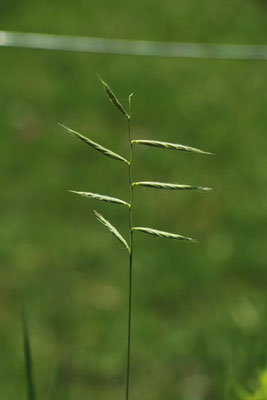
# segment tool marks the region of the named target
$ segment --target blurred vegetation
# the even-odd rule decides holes
[[[193,146],[216,153],[216,158],[142,147],[135,148],[135,179],[165,181],[209,186],[215,189],[209,194],[168,192],[136,188],[135,223],[175,232],[198,239],[198,245],[160,240],[136,234],[136,256],[134,260],[133,345],[131,392],[133,399],[192,400],[234,399],[236,383],[249,388],[267,364],[266,314],[267,310],[267,254],[266,249],[267,149],[267,86],[266,63],[260,62],[189,60],[85,54],[2,48],[0,70],[0,123],[1,131],[0,164],[1,191],[0,202],[0,260],[1,268],[0,291],[0,340],[1,344],[0,399],[24,398],[25,388],[20,307],[24,303],[28,315],[38,399],[45,398],[55,368],[60,364],[60,384],[58,398],[66,400],[87,398],[107,400],[123,398],[125,381],[128,273],[127,256],[121,247],[95,220],[92,209],[96,208],[125,233],[127,225],[127,211],[115,205],[101,204],[68,193],[68,189],[93,191],[127,199],[127,168],[93,151],[66,134],[56,123],[63,122],[122,155],[127,155],[127,135],[125,121],[107,99],[96,77],[97,72],[109,83],[124,104],[133,90],[133,137],[164,140]],[[138,39],[262,44],[266,42],[267,26],[267,8],[264,0],[205,1],[169,0],[162,2],[155,0],[128,2],[119,0],[34,2],[18,0],[1,4],[1,30],[9,30]]]
[[[261,372],[261,373],[257,380],[256,384],[256,388],[253,394],[249,394],[248,392],[243,389],[239,388],[238,391],[240,395],[240,399],[245,400],[265,400],[267,397],[267,371],[266,369]],[[254,385],[255,387],[255,382]]]

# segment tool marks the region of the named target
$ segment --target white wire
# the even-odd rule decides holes
[[[0,31],[0,47],[10,47],[40,49],[63,51],[69,51],[95,53],[128,55],[182,58],[211,59],[255,60],[267,60],[267,45],[249,45],[227,44],[202,44],[198,43],[158,42],[138,40],[130,40],[112,39],[59,35],[32,33],[25,33],[4,31]]]

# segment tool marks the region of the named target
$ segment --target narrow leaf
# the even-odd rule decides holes
[[[115,203],[125,205],[129,207],[130,207],[130,204],[120,199],[103,195],[98,194],[89,192],[83,192],[70,190],[70,192],[83,196],[83,197],[95,199],[106,202],[111,203]]]
[[[32,366],[31,351],[29,338],[28,327],[26,317],[24,311],[22,313],[23,339],[24,354],[25,364],[26,381],[27,391],[27,399],[30,400],[36,400],[35,391],[33,380],[32,370]]]
[[[177,150],[189,152],[193,152],[203,154],[214,154],[212,153],[200,150],[196,148],[191,147],[179,144],[177,144],[166,142],[151,140],[143,140],[139,139],[141,140],[132,140],[131,143],[134,143],[146,145],[154,147],[158,147],[163,148]]]
[[[164,183],[158,182],[154,182],[144,181],[142,182],[135,182],[131,185],[134,186],[142,186],[154,188],[172,190],[191,190],[208,191],[212,190],[211,188],[198,186],[185,185],[179,184]]]
[[[53,375],[52,380],[50,386],[48,398],[48,400],[54,400],[56,399],[56,395],[58,390],[59,374],[59,367],[57,367],[54,372]]]
[[[108,221],[99,213],[94,210],[94,212],[98,220],[114,235],[123,245],[130,253],[130,249],[126,241],[114,226]]]
[[[154,236],[171,239],[180,240],[184,240],[193,242],[197,242],[194,239],[176,234],[162,231],[150,228],[144,227],[133,227],[132,230],[140,231]]]
[[[59,125],[72,134],[93,148],[98,151],[107,156],[112,158],[117,159],[126,163],[129,165],[129,161],[124,158],[121,156],[102,146],[99,144],[89,139],[76,131],[73,130],[63,124],[59,124]]]
[[[101,77],[99,75],[99,79],[103,86],[105,90],[107,95],[110,100],[115,106],[118,110],[128,118],[130,118],[130,117],[123,107],[119,101],[116,97],[115,95],[107,84],[107,83],[103,81]]]

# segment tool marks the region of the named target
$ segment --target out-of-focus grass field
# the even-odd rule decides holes
[[[61,364],[61,377],[58,398],[66,400],[92,399],[111,400],[123,399],[125,380],[128,289],[128,262],[126,253],[95,219],[92,210],[97,209],[126,235],[127,231],[127,212],[124,208],[76,197],[67,189],[91,191],[127,199],[127,166],[102,156],[66,134],[56,123],[63,122],[122,155],[128,155],[126,122],[108,100],[96,77],[97,72],[108,82],[125,105],[128,94],[134,91],[133,110],[133,137],[162,140],[190,145],[216,153],[214,157],[142,147],[135,147],[134,179],[164,181],[211,186],[215,190],[208,194],[156,191],[144,188],[136,188],[134,223],[194,237],[200,241],[198,245],[153,239],[140,233],[135,239],[131,398],[150,400],[199,400],[234,399],[236,385],[252,388],[256,377],[267,365],[267,254],[266,250],[267,198],[267,87],[266,62],[248,62],[145,58],[0,48],[0,127],[1,131],[0,164],[1,191],[0,202],[0,347],[0,399],[25,399],[25,389],[21,331],[20,309],[23,302],[28,312],[34,360],[34,371],[40,399],[44,399],[55,368]],[[66,2],[58,1],[36,2],[32,0],[7,2],[3,0],[0,13],[1,30],[8,30],[152,40],[264,44],[267,36],[267,8],[264,0],[205,1],[169,0],[136,0],[132,2],[103,0]]]

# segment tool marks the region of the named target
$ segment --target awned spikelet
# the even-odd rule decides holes
[[[184,145],[166,142],[159,141],[153,140],[149,140],[137,139],[131,141],[132,145],[133,143],[140,144],[155,147],[184,151],[210,155],[214,153],[212,153],[200,150],[200,149],[195,148]]]
[[[107,95],[110,100],[115,106],[118,110],[128,118],[130,118],[129,114],[128,114],[119,101],[106,82],[104,82],[102,78],[99,76],[98,76],[100,81],[102,84],[105,90]]]
[[[130,254],[130,249],[126,241],[114,226],[101,215],[101,214],[94,210],[94,212],[98,220],[99,221],[118,239],[128,251]]]
[[[197,243],[197,241],[191,238],[183,236],[176,234],[158,230],[150,228],[144,227],[132,227],[132,230],[135,231],[139,231],[155,236],[163,238],[178,240],[183,240],[192,242]]]
[[[111,158],[116,159],[128,164],[129,166],[129,161],[124,158],[116,153],[108,149],[89,139],[78,132],[71,129],[65,125],[63,124],[58,124],[62,127],[69,132],[96,150],[107,156]]]
[[[175,190],[191,190],[208,191],[212,190],[211,188],[199,186],[195,186],[178,184],[165,183],[157,182],[143,181],[141,182],[136,182],[132,183],[132,186],[142,186],[147,187],[160,189]]]
[[[74,193],[84,197],[98,200],[110,203],[114,203],[128,206],[129,208],[130,206],[130,204],[120,199],[104,195],[94,193],[90,192],[82,192],[80,191],[68,190],[72,193]]]

